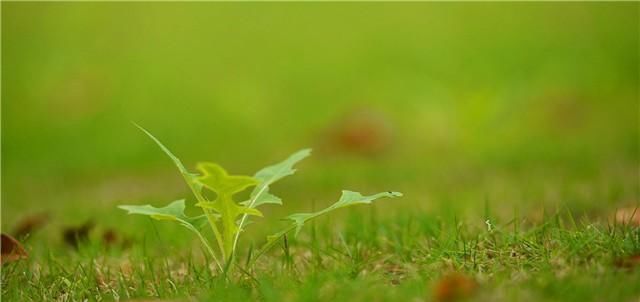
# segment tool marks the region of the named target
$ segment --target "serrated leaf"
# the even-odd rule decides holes
[[[117,207],[119,208],[128,211],[128,214],[136,214],[149,216],[157,220],[165,220],[176,221],[182,224],[188,224],[194,227],[198,227],[205,223],[206,219],[205,215],[193,217],[186,216],[184,213],[185,207],[185,201],[184,199],[175,201],[164,207],[159,208],[149,205],[122,205]]]
[[[198,174],[189,172],[178,158],[165,146],[158,139],[145,129],[135,123],[133,124],[137,127],[153,140],[174,163],[183,177],[188,186],[196,198],[198,202],[207,202],[206,198],[202,194],[202,184],[197,181]],[[219,247],[222,249],[223,241],[221,233],[220,233],[216,224],[219,216],[214,214],[211,210],[205,209],[205,214],[208,221],[213,232]]]
[[[218,194],[233,195],[243,191],[249,187],[254,186],[259,182],[255,178],[248,176],[233,176],[229,175],[224,168],[217,164],[208,162],[203,162],[198,164],[197,169],[203,174],[196,179],[204,186]]]
[[[341,197],[338,202],[335,203],[326,210],[330,210],[348,206],[359,204],[371,204],[374,200],[385,197],[393,198],[396,197],[401,197],[403,193],[389,191],[376,194],[368,196],[363,196],[361,193],[347,190],[343,190]]]
[[[267,236],[267,241],[257,254],[256,258],[263,254],[275,244],[277,240],[289,232],[295,229],[295,234],[297,235],[306,222],[337,209],[360,204],[369,204],[378,199],[387,197],[392,198],[397,197],[401,197],[403,193],[397,192],[382,192],[377,194],[366,196],[354,191],[343,190],[341,197],[337,202],[324,209],[314,213],[296,213],[288,216],[285,218],[294,222],[281,231],[277,233]]]
[[[206,209],[212,209],[221,215],[220,219],[224,228],[224,243],[225,255],[230,255],[235,235],[239,232],[239,228],[236,222],[238,216],[245,214],[248,215],[262,216],[262,213],[256,209],[251,208],[237,204],[233,199],[234,195],[248,188],[257,184],[257,180],[252,177],[246,176],[230,176],[221,166],[214,163],[199,163],[197,169],[203,174],[196,180],[206,188],[216,193],[216,199],[212,201],[204,201],[200,202],[196,205]]]
[[[255,208],[263,204],[282,204],[282,200],[269,192],[269,186],[275,182],[287,176],[294,174],[297,171],[293,167],[296,163],[307,157],[311,154],[311,149],[303,149],[296,152],[283,161],[279,163],[265,167],[257,172],[253,177],[259,182],[252,192],[250,199],[241,203],[250,208]],[[244,225],[246,225],[248,215],[245,214],[241,219],[239,225],[240,229],[244,229]],[[239,238],[239,233],[237,233],[233,243],[233,247],[232,250],[234,250]]]
[[[293,167],[296,163],[307,157],[311,154],[311,149],[305,149],[298,151],[288,157],[288,158],[281,162],[264,168],[257,172],[254,177],[262,183],[269,185],[287,176],[295,173],[297,169],[293,169]]]
[[[368,196],[364,196],[358,192],[343,190],[340,198],[337,202],[322,210],[314,213],[298,213],[287,216],[287,219],[292,220],[296,226],[296,236],[306,221],[340,208],[361,204],[370,204],[375,200],[380,198],[387,197],[393,198],[402,196],[402,194],[398,192],[383,192]]]
[[[185,206],[185,201],[184,199],[175,201],[164,207],[159,208],[148,205],[122,205],[118,207],[129,212],[127,214],[134,214],[145,215],[157,220],[164,220],[175,221],[196,234],[211,256],[220,270],[223,271],[222,266],[206,238],[200,233],[199,228],[206,223],[207,219],[206,215],[191,217],[184,214]]]
[[[274,195],[267,191],[264,192],[258,196],[254,203],[254,207],[257,207],[258,205],[265,204],[282,204],[282,200],[278,197]],[[251,203],[252,199],[241,202],[242,205],[248,206]]]
[[[264,168],[257,172],[253,177],[259,181],[259,183],[253,191],[251,195],[251,198],[247,206],[252,207],[256,207],[262,204],[271,203],[281,204],[281,199],[269,193],[269,186],[279,180],[287,176],[294,174],[297,170],[293,168],[294,165],[311,154],[311,149],[304,149],[296,152],[283,161],[273,165]],[[266,193],[270,196],[263,197]]]
[[[236,209],[233,211],[237,211],[238,215],[244,214],[258,216],[262,217],[263,216],[261,212],[259,210],[242,206],[238,206],[238,205],[234,203],[234,205],[230,205]],[[212,209],[218,212],[219,213],[223,213],[220,211],[224,211],[221,205],[220,199],[217,200],[212,202],[200,202],[196,204],[196,206],[207,209]]]

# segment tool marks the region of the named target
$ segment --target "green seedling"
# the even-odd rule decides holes
[[[184,214],[186,205],[184,199],[175,201],[164,207],[159,208],[148,205],[122,205],[118,207],[132,214],[145,215],[157,220],[174,221],[196,234],[222,274],[227,273],[233,266],[239,238],[249,221],[249,216],[263,216],[258,207],[267,204],[282,204],[282,199],[270,193],[270,186],[277,181],[296,172],[294,165],[311,154],[311,149],[304,149],[294,153],[282,162],[261,169],[253,176],[244,176],[230,175],[218,164],[207,162],[197,164],[198,173],[189,172],[178,158],[156,138],[142,127],[136,125],[158,145],[174,162],[196,199],[195,206],[202,210],[202,215],[191,217]],[[338,209],[359,204],[369,204],[378,199],[385,197],[398,197],[403,195],[398,192],[384,192],[368,196],[352,191],[344,190],[339,200],[325,209],[312,213],[298,213],[287,216],[285,220],[290,221],[289,226],[267,237],[266,243],[246,261],[251,265],[288,233],[293,231],[296,237],[306,222]],[[202,230],[208,224],[212,229],[217,248],[216,252],[208,239],[203,235]],[[252,187],[253,189],[248,200],[238,202],[234,199],[235,195]],[[206,197],[205,189],[216,193],[216,197],[211,200]]]

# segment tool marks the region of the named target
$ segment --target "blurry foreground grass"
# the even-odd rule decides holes
[[[484,223],[463,223],[452,217],[445,219],[435,216],[409,214],[381,220],[375,214],[363,215],[353,213],[347,217],[345,229],[339,232],[325,224],[321,227],[315,227],[297,240],[291,240],[287,252],[284,246],[259,262],[255,270],[246,270],[234,277],[235,282],[231,284],[215,273],[215,265],[186,249],[175,249],[166,235],[182,236],[177,232],[167,232],[155,226],[140,227],[141,241],[129,250],[110,249],[96,242],[84,246],[76,253],[56,254],[39,250],[40,245],[34,243],[35,263],[23,262],[13,263],[3,268],[3,299],[10,301],[43,301],[114,300],[138,297],[178,298],[195,301],[209,300],[226,301],[254,300],[275,301],[400,301],[421,300],[454,301],[460,296],[482,301],[636,301],[640,292],[640,275],[638,260],[629,257],[640,250],[640,231],[636,226],[594,223],[581,219],[576,221],[569,215],[549,215],[534,226],[520,224],[525,220],[517,219],[501,223],[490,218]],[[437,281],[453,272],[466,275],[473,286],[467,287]]]

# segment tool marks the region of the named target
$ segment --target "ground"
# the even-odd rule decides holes
[[[632,216],[640,198],[638,3],[307,3],[2,3],[2,233],[13,233],[29,217],[44,224],[19,237],[30,257],[2,265],[2,298],[8,301],[157,300],[376,301],[483,300],[522,301],[638,301],[640,297],[640,229]],[[193,170],[198,161],[215,161],[234,174],[249,175],[303,147],[314,148],[312,157],[300,164],[298,172],[273,186],[272,192],[283,198],[284,206],[267,205],[240,241],[239,268],[229,279],[219,275],[197,241],[188,231],[168,222],[127,215],[116,205],[149,203],[158,206],[185,197],[191,214],[198,212],[193,198],[169,159],[130,122],[147,127]],[[337,200],[343,188],[370,194],[382,191],[401,191],[405,196],[346,209],[318,220],[270,251],[252,269],[245,266],[247,256],[284,223],[280,219],[291,213],[317,210]]]

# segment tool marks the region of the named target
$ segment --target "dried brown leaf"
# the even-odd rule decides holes
[[[35,232],[43,227],[48,223],[50,217],[48,213],[39,213],[23,217],[22,219],[17,222],[13,232],[14,238],[22,238]]]
[[[106,246],[111,246],[115,245],[118,241],[119,236],[117,234],[115,230],[111,229],[108,229],[104,231],[102,237],[103,244]]]
[[[615,213],[614,219],[617,224],[620,224],[634,226],[640,226],[640,208],[636,206],[637,207],[629,207],[618,209]]]
[[[2,233],[1,236],[1,252],[0,263],[4,264],[5,263],[17,261],[21,259],[25,259],[28,258],[28,254],[21,244],[17,240],[10,236],[6,234]]]
[[[444,275],[435,285],[433,294],[435,301],[445,302],[458,301],[471,297],[476,290],[478,285],[475,280],[463,274],[455,272]]]
[[[640,266],[640,254],[634,254],[636,255],[632,255],[624,257],[619,258],[615,260],[614,261],[614,265],[619,268],[626,269],[633,269],[639,266]]]
[[[66,227],[63,231],[63,238],[65,243],[72,247],[77,248],[82,243],[88,241],[89,237],[89,232],[94,228],[95,224],[92,220],[90,220],[79,226]]]
[[[369,108],[360,108],[349,112],[340,119],[334,122],[327,132],[327,140],[325,148],[330,152],[347,153],[366,156],[379,155],[385,152],[391,146],[392,130],[389,122],[386,117],[382,114]]]

